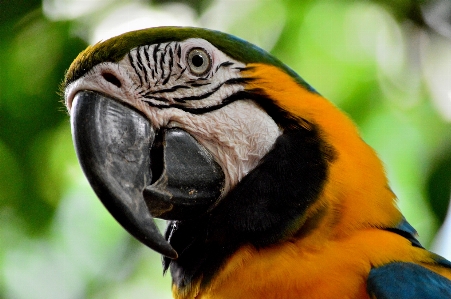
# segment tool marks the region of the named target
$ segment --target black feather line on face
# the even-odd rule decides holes
[[[155,67],[155,73],[158,74],[157,58],[157,54],[159,49],[160,44],[158,44],[154,47],[153,52],[153,54],[152,54]]]
[[[234,64],[234,63],[230,61],[226,61],[220,64],[216,67],[215,72],[217,72],[220,68],[224,67],[228,67]]]
[[[181,48],[180,43],[176,43],[177,52],[177,56],[180,61],[181,58]]]
[[[184,97],[180,98],[173,98],[174,101],[183,103],[187,101],[196,101],[201,100],[207,98],[218,91],[218,90],[225,84],[223,83],[221,84],[209,91],[203,94],[195,96]]]
[[[209,85],[212,83],[191,83],[190,86],[193,87],[199,87]]]
[[[186,70],[187,68],[186,67],[182,69],[180,73],[176,79],[176,81],[180,79],[183,74]],[[178,64],[180,68],[182,67]]]
[[[139,46],[136,51],[137,63],[137,65],[140,70],[140,71],[144,71],[145,70],[142,62],[142,53],[143,51],[140,51],[145,47]],[[145,48],[144,50],[145,53]]]
[[[173,248],[180,254],[177,260],[164,259],[163,263],[165,270],[169,267],[175,286],[182,290],[198,279],[202,279],[201,286],[208,286],[228,258],[242,246],[248,244],[262,248],[294,236],[299,228],[303,214],[320,196],[327,178],[329,165],[335,158],[334,149],[321,139],[321,132],[315,125],[297,118],[279,107],[260,90],[238,92],[228,102],[236,100],[238,95],[253,100],[267,112],[283,130],[283,134],[278,137],[272,149],[263,157],[258,166],[242,179],[233,190],[229,192],[209,214],[197,220],[172,222],[165,234]]]
[[[150,81],[149,73],[151,69],[150,60],[149,62],[148,48],[150,47],[146,46],[148,47],[143,47],[144,59],[144,61],[142,62],[145,75],[146,82],[149,86],[150,84],[151,79]],[[144,64],[147,64],[149,71],[145,69]]]
[[[150,47],[148,44],[145,48],[144,55],[145,55],[145,59],[147,63],[147,66],[149,70],[152,70],[152,66],[151,65],[149,53]]]
[[[130,52],[128,54],[128,59],[129,57],[130,64],[134,70],[134,71],[138,77],[140,82],[140,86],[143,86],[143,81],[140,73],[137,69],[135,63],[135,62]]]
[[[160,79],[163,79],[165,74],[164,65],[164,64],[166,53],[165,51],[161,51],[160,57],[159,66],[161,71],[161,75]]]
[[[151,91],[144,94],[142,95],[148,96],[154,94],[158,94],[163,93],[172,92],[176,91],[180,89],[190,89],[191,87],[184,85],[177,85],[167,89],[162,89],[154,91]]]
[[[172,73],[173,63],[173,53],[172,48],[169,48],[169,57],[168,66],[169,70],[168,74],[164,80],[163,79],[162,85],[164,85],[168,82],[170,78]]]

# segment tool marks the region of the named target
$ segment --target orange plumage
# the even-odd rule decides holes
[[[400,235],[379,228],[395,227],[403,218],[395,203],[395,196],[389,187],[382,164],[375,153],[360,137],[352,121],[332,104],[321,96],[302,87],[288,75],[277,67],[260,64],[252,64],[244,73],[244,77],[253,79],[246,85],[246,89],[263,92],[284,110],[306,121],[305,127],[312,123],[319,125],[321,137],[328,143],[333,145],[336,152],[335,160],[330,165],[327,182],[318,200],[308,208],[298,225],[298,231],[286,241],[266,248],[257,249],[250,245],[242,247],[230,258],[208,286],[202,288],[200,280],[189,288],[181,291],[174,287],[173,292],[176,299],[234,299],[249,298],[286,299],[309,298],[313,299],[336,298],[370,299],[367,289],[367,279],[371,269],[396,261],[417,263],[451,280],[451,270],[438,265],[434,259],[435,255],[424,249],[412,246],[411,242]]]

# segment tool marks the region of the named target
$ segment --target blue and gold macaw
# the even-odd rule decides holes
[[[416,233],[397,208],[382,165],[375,153],[361,138],[353,122],[284,64],[258,47],[228,34],[199,28],[162,27],[130,32],[89,47],[77,57],[68,70],[63,84],[66,105],[70,112],[73,138],[79,161],[94,190],[112,215],[137,239],[163,255],[164,272],[169,269],[173,280],[173,294],[176,299],[329,298],[451,298],[451,262],[423,248],[416,238]],[[154,217],[169,220],[165,236],[160,235],[153,221]]]

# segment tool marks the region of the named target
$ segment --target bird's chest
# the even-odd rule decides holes
[[[336,256],[333,258],[324,253],[310,253],[300,252],[289,246],[260,251],[249,248],[242,248],[233,256],[208,287],[201,288],[185,296],[175,293],[177,299],[244,299],[265,298],[269,299],[330,298],[369,299],[366,289],[366,279],[371,266],[362,260],[351,256],[345,257]]]

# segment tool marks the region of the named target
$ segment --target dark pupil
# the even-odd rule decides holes
[[[199,67],[202,66],[204,61],[203,62],[203,57],[201,55],[197,54],[192,57],[192,63],[195,67]]]

